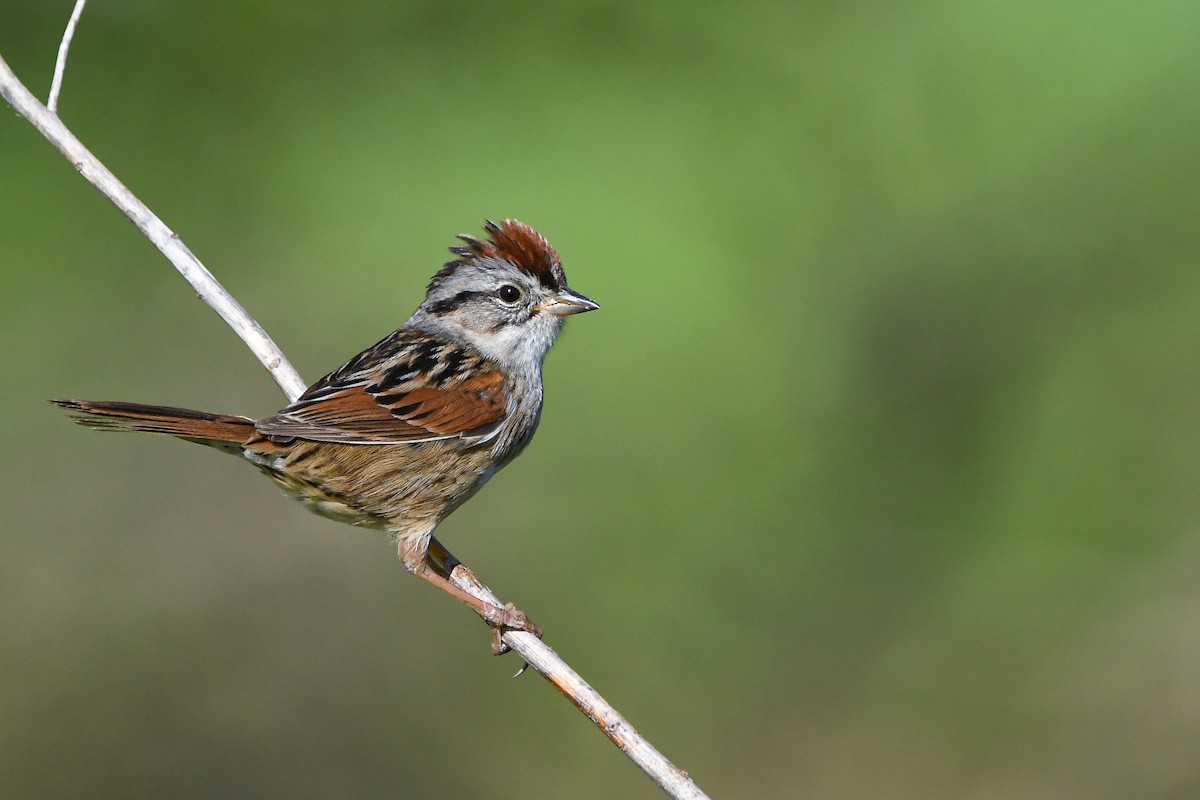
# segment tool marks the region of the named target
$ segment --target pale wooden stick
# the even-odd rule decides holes
[[[23,85],[0,56],[0,94],[70,161],[84,178],[115,204],[185,277],[201,297],[238,334],[274,378],[289,400],[295,400],[307,386],[273,341],[158,217],[93,156],[48,107],[42,105]],[[545,643],[526,632],[506,631],[502,640],[565,695],[623,752],[672,797],[681,800],[706,800],[706,796],[685,772],[674,766]],[[467,569],[454,569],[450,577],[464,589],[491,603],[502,605],[496,596]],[[65,53],[60,51],[60,65],[65,65]],[[64,36],[64,46],[69,46],[70,34]]]
[[[47,108],[51,113],[56,114],[59,97],[65,72],[67,57],[77,25],[87,0],[77,0],[71,16],[64,32],[58,51],[51,89],[48,97]]]
[[[707,800],[707,796],[686,773],[671,762],[647,740],[610,704],[546,644],[531,633],[508,630],[502,636],[505,644],[524,658],[527,665],[532,667],[549,681],[600,729],[602,733],[648,775],[671,797],[689,800]],[[451,579],[462,588],[486,602],[504,606],[497,596],[468,569],[460,564],[451,571]]]
[[[232,296],[224,289],[170,228],[136,197],[82,144],[50,109],[40,103],[17,78],[4,60],[0,57],[0,94],[70,161],[81,174],[131,220],[135,226],[149,239],[190,283],[202,300],[212,307],[245,343],[272,375],[289,399],[296,399],[307,386],[278,347]]]

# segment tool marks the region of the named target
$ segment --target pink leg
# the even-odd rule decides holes
[[[412,574],[441,589],[469,606],[494,629],[493,651],[499,654],[507,649],[500,640],[500,634],[505,630],[520,630],[532,633],[540,638],[542,632],[525,614],[510,603],[501,606],[484,601],[461,588],[446,577],[453,572],[474,585],[483,586],[476,576],[435,539],[425,536],[399,536],[398,547],[401,560]]]

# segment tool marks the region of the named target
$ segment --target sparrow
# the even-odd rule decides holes
[[[493,652],[503,652],[500,636],[505,629],[542,633],[525,614],[509,604],[502,607],[479,599],[450,581],[450,570],[463,566],[433,536],[434,528],[526,448],[538,426],[543,403],[542,362],[568,316],[597,309],[598,304],[569,288],[558,254],[544,237],[519,220],[485,221],[486,240],[462,234],[451,259],[431,278],[423,302],[400,328],[309,387],[298,399],[264,419],[162,406],[109,401],[51,400],[83,425],[102,430],[167,434],[244,458],[316,514],[351,524],[390,532],[406,570],[466,603],[493,628]]]

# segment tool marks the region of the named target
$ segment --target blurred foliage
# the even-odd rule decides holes
[[[447,545],[546,628],[548,640],[714,797],[1177,798],[1200,796],[1200,492],[1200,292],[1199,7],[1194,3],[589,3],[91,2],[72,52],[60,111],[81,138],[177,231],[313,380],[401,323],[458,234],[487,217],[519,216],[549,235],[576,286],[605,309],[572,322],[547,363],[548,407],[536,445],[441,529]],[[656,797],[658,791],[536,677],[508,680],[517,663],[488,657],[486,634],[465,609],[404,575],[385,539],[308,516],[227,456],[148,437],[105,437],[70,427],[44,399],[65,396],[158,402],[261,415],[282,403],[270,379],[173,271],[29,126],[10,112],[0,124],[0,363],[7,380],[0,586],[0,794],[12,797]],[[43,97],[70,0],[0,1],[0,54]]]

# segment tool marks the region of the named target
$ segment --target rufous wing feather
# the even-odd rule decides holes
[[[465,353],[460,345],[445,344],[417,331],[400,331],[311,387],[303,396],[280,412],[257,423],[258,432],[275,440],[298,439],[353,444],[407,443],[455,437],[471,440],[487,439],[498,430],[507,415],[507,396],[503,374],[492,364],[476,354]]]

